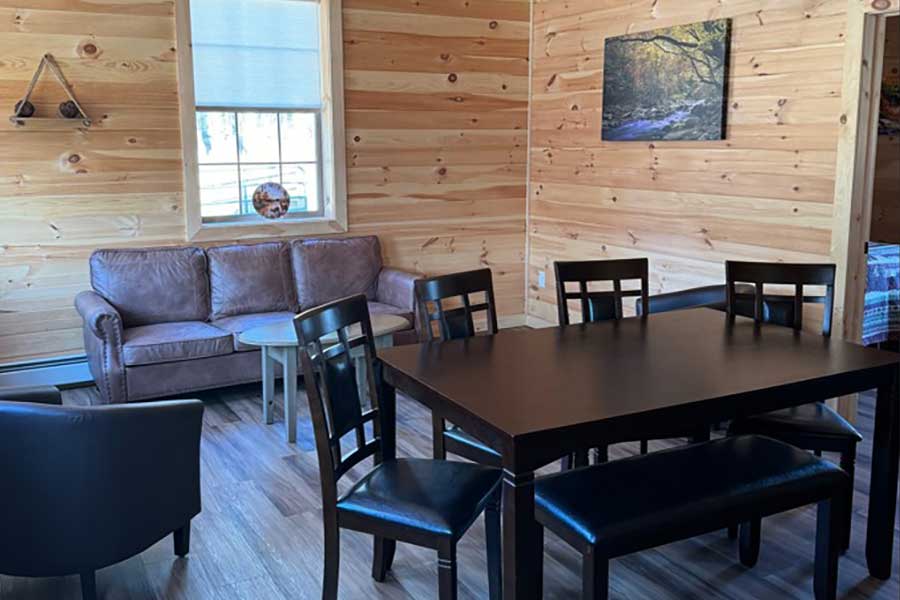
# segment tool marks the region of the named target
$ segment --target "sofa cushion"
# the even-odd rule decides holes
[[[200,249],[192,247],[178,248],[135,249],[123,250],[99,250],[93,253],[90,260],[91,282],[93,289],[107,300],[121,315],[124,328],[159,323],[189,321],[205,321],[209,314],[209,297],[206,254]]]
[[[233,347],[236,352],[242,352],[258,350],[258,346],[245,345],[238,340],[240,334],[253,328],[291,320],[296,315],[292,312],[286,311],[280,312],[271,312],[241,315],[231,316],[211,322],[215,327],[231,333],[233,337]]]
[[[392,305],[378,302],[368,302],[368,307],[370,315],[383,314],[387,314],[400,316],[406,319],[410,325],[408,327],[413,328],[414,318],[414,314],[410,310]]]
[[[310,239],[291,241],[291,259],[299,306],[304,310],[351,295],[364,294],[370,301],[375,299],[378,275],[382,268],[381,248],[378,238],[374,236],[337,239]]]
[[[153,364],[231,354],[233,350],[232,333],[202,322],[190,321],[147,325],[125,329],[124,334],[123,354],[125,365],[132,366]]]
[[[209,268],[211,303],[210,321],[234,315],[280,311],[296,311],[297,307],[290,263],[290,253],[288,245],[282,242],[251,245],[234,245],[207,249]]]

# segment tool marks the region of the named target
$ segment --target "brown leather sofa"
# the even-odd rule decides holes
[[[367,296],[371,313],[389,313],[405,316],[411,324],[406,337],[414,339],[414,283],[418,276],[383,266],[379,239],[375,236],[338,239],[307,239],[204,249],[196,247],[98,250],[90,258],[92,291],[81,292],[74,303],[84,322],[84,340],[89,366],[104,403],[118,404],[261,380],[260,350],[239,343],[237,335],[248,329],[291,317],[298,312],[341,297],[361,293]]]

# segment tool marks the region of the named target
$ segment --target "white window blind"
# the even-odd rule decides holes
[[[319,15],[319,2],[306,0],[191,0],[191,20],[196,106],[201,107],[215,107],[277,109],[321,109],[321,81]]]

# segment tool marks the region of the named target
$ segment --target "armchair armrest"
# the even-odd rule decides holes
[[[118,311],[101,296],[93,291],[85,291],[78,294],[75,299],[75,307],[83,319],[86,326],[90,328],[93,334],[99,338],[104,339],[112,332],[110,328],[117,329],[120,333],[122,329],[122,321]]]
[[[39,404],[58,405],[62,405],[62,400],[60,392],[55,386],[18,386],[14,387],[0,387],[0,401],[31,403]]]
[[[122,347],[124,334],[122,320],[117,310],[100,295],[92,291],[86,291],[78,294],[75,299],[75,307],[83,319],[84,343],[90,370],[95,382],[99,389],[104,404],[117,404],[127,402],[127,395],[124,360]]]
[[[410,312],[415,313],[414,285],[416,280],[421,279],[421,275],[391,268],[383,268],[379,274],[376,291],[376,300],[381,303],[387,304],[409,310]]]

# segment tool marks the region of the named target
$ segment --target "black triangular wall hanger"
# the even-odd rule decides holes
[[[16,104],[15,113],[9,119],[11,123],[17,127],[23,127],[32,125],[50,128],[62,126],[75,127],[90,127],[92,122],[77,100],[71,87],[65,78],[58,64],[50,53],[44,55],[36,70],[23,99]],[[45,118],[33,117],[34,105],[30,103],[30,98],[45,68],[51,72],[68,96],[69,100],[60,104],[59,109],[59,116],[55,118]]]

